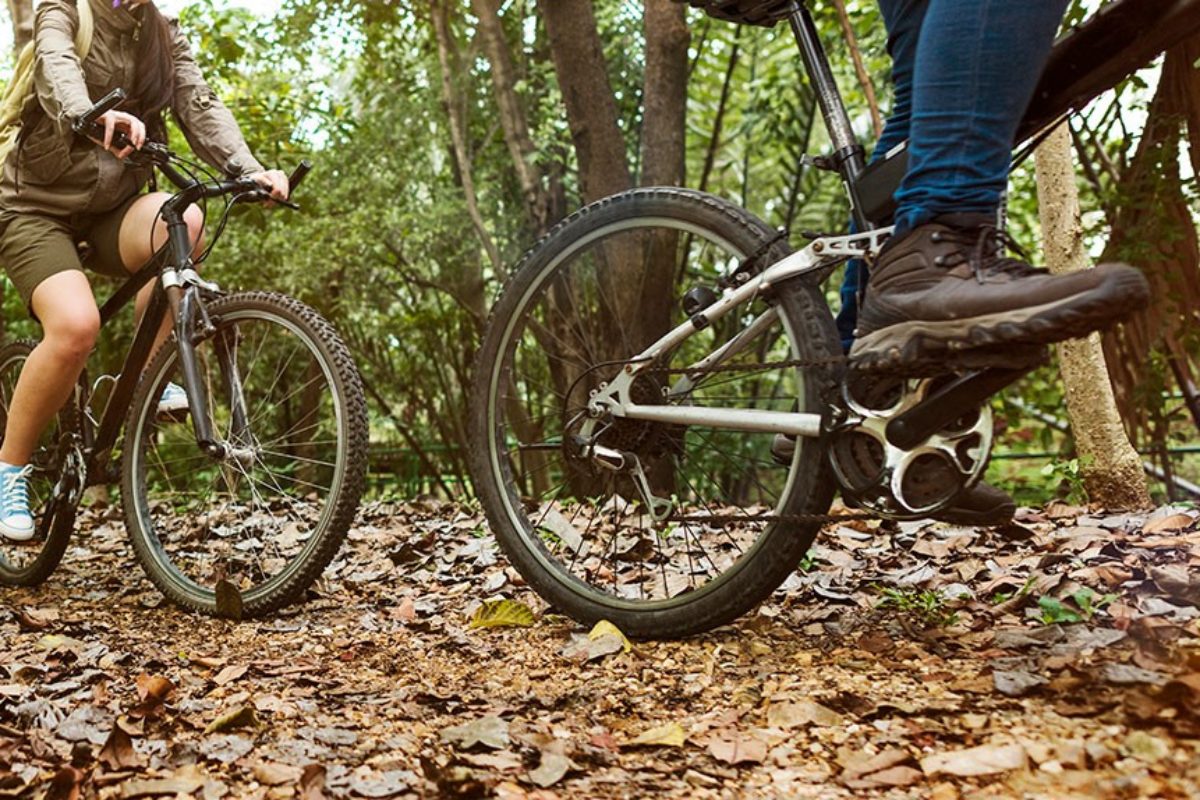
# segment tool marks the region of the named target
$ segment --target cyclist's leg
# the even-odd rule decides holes
[[[73,266],[48,276],[35,287],[29,304],[44,328],[43,339],[30,354],[21,372],[9,404],[9,412],[0,453],[0,462],[19,466],[27,463],[43,430],[71,395],[75,383],[95,343],[100,324],[99,314],[88,279],[80,268],[77,256]]]
[[[945,369],[947,353],[983,347],[999,354],[1013,344],[1042,345],[1080,336],[1110,325],[1148,300],[1148,285],[1139,271],[1119,264],[1050,277],[1007,255],[995,229],[996,215],[1006,183],[1016,128],[1040,75],[1067,0],[930,0],[919,38],[914,72],[908,172],[897,194],[896,231],[873,267],[870,291],[858,318],[858,336],[850,354],[860,368],[913,375]]]
[[[120,277],[138,271],[167,240],[166,226],[159,215],[162,204],[172,196],[166,193],[158,192],[135,197],[111,212],[98,218],[87,235],[93,247],[93,255],[88,262],[88,266],[104,273]],[[197,206],[191,206],[185,213],[194,254],[200,252],[203,236],[203,215]],[[135,302],[135,319],[140,320],[154,288],[153,281],[140,291]],[[155,344],[161,343],[170,333],[170,321],[165,319]]]
[[[910,229],[945,213],[996,214],[1006,184],[1016,128],[1037,83],[1068,0],[930,0],[919,36],[914,65],[909,170],[897,194],[897,239]]]
[[[893,104],[883,131],[873,150],[869,163],[874,163],[895,146],[908,139],[912,105],[912,90],[918,38],[929,0],[879,0],[879,5],[888,33],[888,52],[892,60]],[[858,299],[868,280],[867,266],[860,260],[854,259],[847,263],[840,294],[842,304],[836,322],[843,349],[850,350],[857,321]]]

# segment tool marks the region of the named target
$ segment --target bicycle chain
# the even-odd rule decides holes
[[[812,360],[796,359],[774,362],[759,362],[744,364],[710,367],[647,367],[640,374],[697,374],[739,372],[758,372],[781,368],[809,368],[833,366],[844,366],[848,364],[847,356],[841,355]],[[632,365],[637,362],[627,362]]]

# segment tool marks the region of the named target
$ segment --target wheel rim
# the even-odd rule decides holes
[[[641,217],[605,225],[573,242],[545,264],[509,316],[499,356],[490,371],[487,414],[489,465],[508,524],[520,533],[525,549],[571,591],[614,608],[644,611],[664,610],[688,604],[727,583],[751,561],[771,530],[771,523],[746,518],[768,512],[780,513],[792,492],[798,465],[806,455],[806,445],[797,446],[786,466],[776,466],[769,449],[775,437],[690,427],[682,431],[639,423],[613,426],[621,443],[645,454],[661,490],[672,489],[678,516],[729,515],[742,518],[725,525],[647,521],[645,496],[637,491],[633,477],[587,486],[571,477],[573,448],[549,448],[570,438],[572,422],[587,390],[612,376],[599,369],[594,377],[587,372],[612,354],[573,341],[568,349],[546,332],[555,330],[554,303],[583,319],[588,296],[600,310],[614,305],[600,276],[615,252],[630,253],[670,252],[673,265],[685,265],[683,286],[714,285],[717,273],[726,273],[744,258],[744,250],[699,226],[669,217]],[[749,394],[747,378],[711,378],[690,396],[668,394],[664,402],[791,410],[806,397],[804,377],[798,370],[779,368],[759,375],[757,389]],[[777,361],[797,356],[785,315],[779,314],[770,334],[759,338],[771,344],[751,349],[730,362]],[[670,359],[672,368],[694,362],[699,341],[711,343],[730,334],[722,322],[712,328],[712,337],[694,336]],[[604,330],[598,321],[558,327],[577,341]],[[657,337],[636,341],[623,335],[622,352],[633,355]],[[685,320],[676,302],[669,313],[672,326]],[[555,374],[589,358],[574,366],[572,381]],[[679,387],[676,374],[669,379],[668,393]],[[664,387],[654,384],[642,393],[648,396]],[[768,308],[760,299],[753,307],[757,313]]]
[[[193,599],[213,607],[216,601],[215,587],[219,580],[234,584],[246,605],[275,592],[305,565],[331,523],[346,476],[348,437],[344,406],[327,358],[307,332],[289,318],[261,308],[214,310],[220,331],[237,331],[233,344],[250,423],[249,433],[236,431],[213,337],[198,345],[197,358],[202,380],[208,388],[214,435],[236,449],[236,455],[215,462],[198,449],[190,421],[156,421],[157,398],[168,381],[178,381],[178,357],[173,350],[149,379],[156,388],[140,410],[136,425],[127,433],[137,487],[134,506],[140,528],[159,573]]]
[[[59,475],[64,443],[62,439],[62,412],[40,436],[35,450],[30,460],[33,469],[27,480],[29,505],[34,518],[35,532],[34,538],[26,542],[15,542],[0,534],[0,572],[14,576],[29,575],[45,552],[51,532],[50,503]],[[9,352],[0,362],[0,436],[7,425],[10,404],[18,377],[28,357],[28,352]]]

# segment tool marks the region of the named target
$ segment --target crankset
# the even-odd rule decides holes
[[[63,501],[72,508],[77,507],[82,499],[87,483],[87,463],[82,450],[82,443],[78,434],[72,432],[59,444],[62,449],[61,457],[55,460],[61,465],[58,470],[59,477],[52,491],[52,496],[59,501]]]
[[[893,519],[919,519],[946,508],[963,490],[973,485],[985,471],[992,444],[992,413],[986,404],[974,407],[912,447],[900,447],[888,439],[888,427],[912,409],[918,408],[941,387],[941,379],[912,380],[850,372],[843,384],[843,399],[849,416],[831,433],[828,454],[847,503]]]
[[[891,519],[922,519],[948,507],[966,490],[973,486],[985,472],[993,444],[993,416],[987,399],[1027,373],[1035,364],[1009,368],[992,368],[921,379],[906,379],[847,370],[842,383],[843,414],[830,428],[828,454],[847,503]]]

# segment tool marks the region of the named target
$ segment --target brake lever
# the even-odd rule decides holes
[[[259,190],[251,191],[236,196],[235,202],[240,203],[273,203],[298,211],[302,209],[299,205],[289,200],[281,200],[273,198],[269,193]]]

